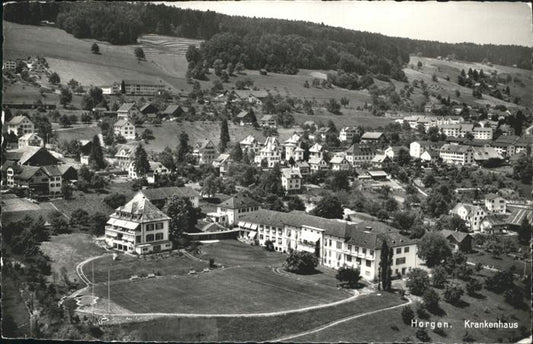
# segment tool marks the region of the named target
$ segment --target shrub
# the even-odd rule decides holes
[[[274,244],[271,240],[267,240],[266,242],[265,240],[265,249],[268,251],[273,251],[275,250],[274,245]]]
[[[402,319],[405,324],[410,325],[412,320],[416,317],[415,316],[414,312],[410,306],[405,306],[404,308],[403,306],[401,313]]]
[[[434,310],[438,308],[438,304],[440,300],[440,298],[437,292],[432,288],[429,288],[424,292],[423,297],[424,304],[428,310]]]
[[[361,278],[360,274],[360,270],[358,268],[346,267],[341,267],[338,271],[336,275],[336,279],[342,282],[345,282],[351,287],[355,286],[360,279]]]
[[[483,288],[481,282],[480,284],[479,280],[472,278],[466,285],[466,290],[468,295],[472,296],[474,295]]]
[[[443,328],[439,327],[436,328],[432,331],[442,337],[446,337],[447,335],[444,330]]]
[[[314,272],[316,267],[318,264],[318,258],[313,254],[308,252],[300,251],[292,251],[284,264],[284,267],[287,271],[302,274],[309,274]]]
[[[444,292],[444,298],[446,302],[451,303],[456,303],[459,301],[461,297],[464,293],[463,289],[458,285],[451,285],[447,286]]]
[[[428,334],[426,330],[423,328],[419,328],[416,332],[416,334],[415,334],[418,339],[423,342],[429,342],[431,339]]]
[[[437,267],[433,269],[432,280],[432,286],[436,288],[443,288],[446,282],[447,277],[447,273],[445,268],[441,266],[437,266]]]

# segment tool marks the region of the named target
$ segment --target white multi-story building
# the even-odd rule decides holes
[[[346,171],[350,170],[351,166],[347,159],[343,156],[335,156],[330,160],[331,168],[334,171]]]
[[[160,83],[156,83],[151,81],[141,80],[123,80],[121,87],[124,86],[124,90],[123,90],[125,94],[134,95],[155,95],[164,90],[165,90],[165,86],[160,80]]]
[[[13,133],[16,135],[23,135],[31,133],[35,132],[34,131],[34,125],[32,121],[28,118],[25,116],[20,115],[12,118],[7,124],[7,132],[9,133]]]
[[[113,126],[114,133],[116,136],[120,136],[119,135],[123,137],[127,140],[134,140],[136,136],[136,132],[135,125],[127,119],[120,119],[115,122]]]
[[[507,202],[506,201],[503,197],[491,193],[486,195],[484,200],[485,206],[490,213],[499,214],[506,214],[507,209],[506,206]]]
[[[492,140],[493,138],[493,129],[490,127],[477,127],[473,129],[473,133],[474,139],[481,140]]]
[[[297,192],[301,190],[302,182],[302,177],[298,169],[289,168],[281,169],[281,177],[282,185],[284,189],[287,193]]]
[[[276,137],[268,137],[265,142],[262,149],[259,150],[259,154],[255,156],[254,162],[260,166],[264,160],[266,164],[266,167],[271,168],[276,164],[281,162],[281,147],[279,142]]]
[[[440,149],[439,154],[444,163],[450,164],[461,165],[470,165],[474,162],[473,158],[474,154],[472,147],[463,145],[449,144],[444,144]]]
[[[311,147],[309,149],[309,158],[323,158],[324,153],[324,149],[323,146],[318,143],[316,143]]]
[[[465,124],[447,124],[439,126],[440,131],[447,136],[452,137],[464,137],[468,133],[472,133],[473,131],[473,124],[467,123],[463,123]]]
[[[256,154],[258,153],[261,147],[261,145],[256,139],[253,135],[248,135],[246,138],[241,141],[240,142],[241,150],[245,153],[252,151]]]
[[[298,133],[294,133],[290,138],[285,141],[284,140],[283,146],[285,150],[285,160],[288,161],[292,158],[295,162],[304,160],[304,149],[303,149],[299,146],[301,137]]]
[[[254,200],[242,194],[238,194],[221,203],[217,207],[217,211],[212,213],[208,213],[207,216],[209,218],[214,222],[220,223],[226,225],[232,226],[236,225],[242,216],[255,212],[260,210],[260,204]]]
[[[481,229],[481,224],[483,220],[487,215],[487,212],[480,206],[463,203],[458,203],[450,212],[451,214],[455,214],[465,221],[465,222],[472,232],[479,232]]]
[[[352,142],[354,136],[360,134],[360,130],[356,127],[344,127],[340,130],[339,135],[339,141],[344,142]]]
[[[250,240],[257,240],[261,246],[268,241],[272,242],[275,250],[281,252],[287,252],[291,250],[311,252],[318,256],[320,264],[336,269],[345,266],[359,268],[364,279],[371,281],[378,278],[382,244],[385,240],[389,248],[393,249],[393,257],[392,270],[394,274],[406,275],[411,269],[419,266],[421,262],[417,255],[417,241],[402,235],[397,230],[382,223],[369,221],[357,223],[334,219],[327,219],[310,215],[304,212],[296,211],[285,213],[262,209],[252,214],[243,216],[238,223],[241,237]]]
[[[123,206],[119,207],[109,218],[105,227],[105,241],[108,246],[114,249],[130,253],[139,254],[143,254],[168,250],[172,249],[172,244],[169,240],[169,224],[170,218],[149,201],[140,191],[127,203]]]
[[[358,167],[364,164],[370,164],[372,160],[377,154],[376,150],[372,147],[367,145],[353,144],[346,152],[346,158],[350,164],[355,167]]]

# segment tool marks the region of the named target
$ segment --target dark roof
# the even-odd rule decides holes
[[[451,236],[459,243],[463,242],[467,237],[471,237],[471,235],[467,233],[456,231],[446,230],[442,230],[441,232],[444,237],[447,238]]]
[[[62,176],[63,174],[61,170],[59,169],[57,165],[49,165],[47,166],[42,166],[43,171],[49,176]]]
[[[145,189],[140,191],[143,195],[151,201],[155,201],[159,200],[168,199],[172,197],[172,196],[176,196],[184,198],[195,197],[200,197],[199,193],[193,189],[189,187],[159,187],[161,188]]]
[[[224,207],[232,209],[247,207],[259,206],[259,203],[254,200],[253,199],[242,194],[238,194],[233,197],[232,197],[225,201],[219,204],[220,207]]]
[[[171,115],[175,113],[180,107],[179,105],[171,104],[172,105],[168,105],[162,113],[164,115]]]
[[[354,144],[346,151],[349,154],[358,156],[361,155],[368,155],[375,154],[376,150],[372,147],[366,145]]]

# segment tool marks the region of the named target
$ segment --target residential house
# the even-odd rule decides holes
[[[135,161],[132,161],[128,168],[128,177],[131,179],[146,178],[148,184],[155,184],[158,176],[169,175],[171,171],[166,167],[162,163],[153,161],[149,161],[149,168],[145,175],[139,175],[136,170],[135,165]]]
[[[251,151],[252,151],[256,154],[258,153],[260,148],[261,148],[261,145],[256,139],[253,135],[249,135],[239,143],[243,152],[243,153],[247,153]]]
[[[6,174],[6,186],[12,188],[23,188],[27,190],[28,196],[39,195],[60,195],[62,186],[64,182],[77,179],[77,172],[72,166],[64,165],[31,166],[25,165],[17,165],[13,163],[2,171]]]
[[[79,140],[80,144],[80,160],[81,164],[89,165],[89,157],[93,148],[93,144],[92,140]]]
[[[453,144],[445,144],[440,148],[439,155],[443,162],[448,164],[463,165],[472,165],[474,161],[473,159],[474,153],[473,148],[469,146]]]
[[[263,102],[269,95],[267,91],[265,90],[235,90],[231,92],[235,95],[237,100],[245,101],[253,105],[257,106],[261,106]]]
[[[409,152],[411,157],[416,159],[420,159],[424,161],[432,161],[435,157],[437,155],[435,150],[433,148],[435,144],[425,141],[415,141],[410,144]]]
[[[219,171],[219,175],[223,177],[227,172],[232,161],[230,154],[226,153],[221,153],[212,163],[213,167],[217,168]]]
[[[294,134],[285,141],[284,141],[283,145],[285,152],[285,160],[288,161],[292,158],[295,162],[300,161],[304,159],[304,149],[302,149],[299,145],[301,137],[299,134],[295,133]]]
[[[34,133],[35,129],[34,124],[27,116],[19,115],[14,117],[9,121],[7,123],[7,133],[13,133],[18,136],[19,135]]]
[[[465,221],[470,230],[474,232],[479,232],[481,228],[481,223],[483,219],[487,216],[487,211],[483,209],[483,207],[475,205],[463,203],[458,203],[450,212],[451,214],[455,214]]]
[[[473,129],[473,133],[474,139],[481,140],[492,140],[493,138],[493,129],[490,127],[477,127]]]
[[[172,244],[169,240],[169,226],[170,218],[160,210],[146,198],[142,192],[138,192],[127,204],[116,209],[114,213],[110,215],[105,227],[105,241],[108,246],[114,249],[130,253],[139,254],[155,253],[172,249]]]
[[[372,160],[377,154],[376,149],[369,145],[353,144],[346,152],[346,159],[355,167],[359,167],[364,164],[370,164]]]
[[[287,193],[293,193],[301,191],[302,181],[302,177],[298,169],[289,168],[285,168],[281,170],[281,177],[282,185],[284,189]]]
[[[115,163],[120,169],[127,172],[129,168],[132,161],[134,160],[135,152],[140,143],[138,142],[132,142],[132,143],[120,145],[117,149],[117,152],[114,157]]]
[[[134,140],[136,137],[136,131],[135,126],[131,121],[127,119],[122,118],[118,120],[113,124],[114,135],[123,137],[127,140]]]
[[[167,118],[172,118],[176,117],[181,116],[184,112],[180,105],[173,104],[169,104],[161,113],[161,116]]]
[[[378,154],[374,156],[375,157],[371,160],[371,164],[373,168],[382,169],[387,163],[393,161],[385,154]]]
[[[506,233],[508,225],[506,220],[508,216],[504,215],[488,214],[482,221],[480,227],[480,232],[486,234],[502,233]]]
[[[321,157],[313,157],[308,160],[308,162],[310,167],[311,173],[314,173],[320,171],[325,171],[329,170],[329,164]]]
[[[16,60],[7,60],[3,62],[3,70],[7,70],[14,71],[16,70],[17,62]]]
[[[329,163],[331,164],[331,169],[334,171],[347,171],[351,169],[351,166],[347,159],[343,156],[334,156],[330,161]]]
[[[323,142],[326,140],[329,134],[335,134],[335,132],[332,128],[328,127],[321,127],[312,134],[309,134],[309,139],[312,140],[317,140],[318,138]]]
[[[323,158],[325,151],[324,153],[324,149],[322,145],[318,143],[316,143],[311,147],[309,149],[309,158]]]
[[[384,142],[385,138],[384,134],[381,132],[365,132],[361,137],[361,139],[360,143],[375,144]]]
[[[221,203],[217,206],[217,212],[209,213],[207,215],[213,222],[223,224],[232,227],[240,221],[240,218],[246,215],[257,211],[261,209],[260,204],[251,198],[239,193],[236,195]]]
[[[208,139],[206,139],[196,144],[196,145],[193,151],[193,155],[197,158],[199,164],[211,164],[216,157],[216,148],[212,141]]]
[[[264,115],[259,121],[259,125],[262,127],[266,127],[275,128],[277,127],[276,118],[272,115]]]
[[[454,253],[459,251],[466,253],[470,253],[472,250],[473,237],[467,233],[456,231],[446,230],[442,230],[440,233],[447,239]]]
[[[244,110],[237,114],[236,119],[239,125],[242,126],[249,126],[253,125],[256,120],[255,118],[255,114],[251,111]]]
[[[41,137],[34,133],[29,133],[22,135],[18,140],[18,148],[21,149],[28,146],[40,147],[44,146],[44,141]]]
[[[381,170],[369,170],[367,172],[371,179],[375,180],[376,181],[381,181],[389,179],[390,177],[385,171]]]
[[[4,155],[6,161],[11,161],[19,165],[34,166],[41,166],[56,165],[60,163],[60,160],[57,155],[53,153],[44,147],[30,146],[25,146],[25,147],[18,149],[6,151]]]
[[[199,202],[200,194],[195,190],[190,187],[178,187],[173,186],[169,187],[164,187],[144,189],[140,191],[151,203],[161,210],[167,203],[171,198],[175,196],[179,198],[185,199],[189,201],[193,207],[198,208],[199,206]]]
[[[352,142],[354,136],[359,135],[360,135],[360,129],[356,127],[344,127],[340,130],[339,135],[339,141],[344,142]]]
[[[259,150],[259,154],[255,155],[254,162],[260,166],[261,166],[265,163],[265,167],[270,168],[274,167],[275,164],[279,164],[281,161],[281,147],[279,142],[276,137],[272,136],[267,138],[262,148]]]
[[[139,112],[143,114],[143,115],[156,114],[160,111],[158,109],[154,104],[150,103],[147,103],[140,107]]]
[[[486,208],[490,213],[495,214],[506,214],[507,211],[506,206],[507,202],[504,198],[498,195],[493,193],[488,193],[490,194],[485,195],[484,202]]]
[[[117,111],[117,116],[118,120],[123,119],[127,120],[139,114],[140,112],[135,103],[123,103]]]
[[[311,171],[310,167],[308,162],[302,161],[297,161],[295,167],[297,169],[302,177],[306,177],[306,176],[310,175]]]
[[[409,153],[410,149],[404,146],[389,146],[384,152],[384,154],[388,156],[391,160],[398,159],[398,158],[402,149],[405,153]]]
[[[515,135],[515,131],[513,127],[512,127],[508,124],[503,124],[498,127],[499,131],[502,133],[502,136],[513,136]]]
[[[266,241],[272,242],[275,250],[279,252],[302,251],[318,254],[319,264],[336,269],[344,266],[348,267],[359,268],[364,279],[370,281],[377,279],[379,274],[379,263],[383,241],[387,241],[388,246],[393,249],[393,261],[392,265],[393,273],[406,275],[411,269],[419,266],[420,262],[417,256],[417,240],[405,237],[395,229],[382,223],[367,221],[358,224],[336,219],[327,219],[310,215],[301,211],[294,211],[287,213],[268,210],[260,210],[241,218],[238,224],[241,231],[241,239],[251,241],[256,241],[261,245],[265,245]]]

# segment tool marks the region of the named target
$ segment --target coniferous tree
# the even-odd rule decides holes
[[[100,144],[100,140],[98,136],[96,135],[93,137],[91,151],[89,155],[89,162],[94,169],[100,169],[105,167],[105,162],[102,148]]]
[[[186,158],[186,156],[189,151],[189,147],[188,142],[189,138],[187,133],[182,132],[179,136],[179,142],[178,146],[176,150],[176,161],[179,162],[184,162]]]
[[[231,155],[232,160],[236,162],[241,162],[243,159],[243,153],[239,143],[237,143],[233,149]]]
[[[140,145],[136,148],[134,156],[134,165],[135,171],[139,179],[145,176],[148,172],[150,168],[150,167],[146,151],[145,150],[142,145]]]
[[[220,136],[219,149],[222,154],[226,149],[227,147],[227,144],[230,140],[229,132],[228,128],[228,124],[226,119],[223,119],[221,123],[220,130]]]
[[[381,254],[379,266],[380,269],[382,289],[387,291],[391,289],[392,271],[392,257],[393,253],[392,248],[389,248],[385,239],[383,241],[381,248]]]

